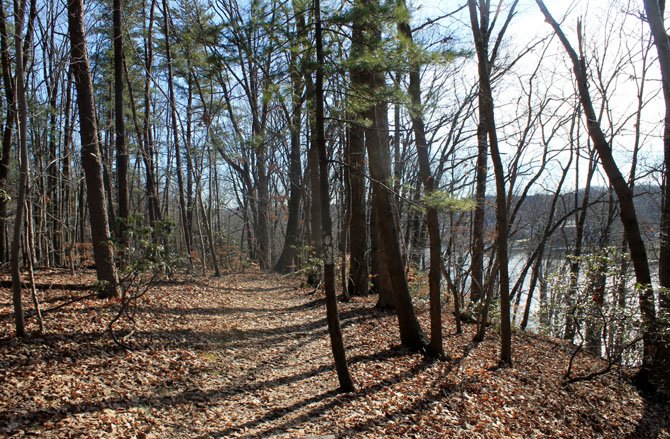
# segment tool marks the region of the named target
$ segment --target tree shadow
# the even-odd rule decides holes
[[[281,309],[288,312],[299,311],[314,309],[321,307],[325,307],[325,302],[326,304],[325,298],[317,298],[310,301],[300,304]]]
[[[136,351],[155,349],[190,349],[197,352],[222,350],[231,348],[236,349],[256,348],[260,345],[274,345],[293,340],[291,346],[295,347],[297,343],[327,336],[327,321],[325,316],[314,320],[287,325],[279,321],[277,327],[240,329],[234,327],[224,331],[198,331],[186,329],[168,329],[161,331],[137,331],[134,337],[136,341],[129,347]],[[36,337],[31,337],[21,340],[8,336],[0,339],[0,349],[15,349],[22,344],[39,348],[32,350],[30,357],[0,355],[0,368],[10,368],[21,367],[31,362],[58,362],[67,357],[74,361],[83,360],[94,356],[105,357],[112,357],[126,350],[114,343],[106,330],[89,332],[49,333]],[[341,313],[341,323],[343,328],[360,323],[375,317],[364,309],[355,308]]]
[[[61,310],[68,311],[67,305],[77,305],[85,300],[96,300],[96,304],[87,304],[85,309],[101,309],[105,308],[109,305],[102,301],[104,299],[97,299],[94,293],[85,294],[75,294],[73,291],[73,294],[63,294],[44,297],[40,298],[40,303],[41,313],[44,315]],[[9,321],[14,319],[13,303],[0,303],[0,307],[5,305],[10,311],[0,313],[0,321],[6,320]],[[28,320],[35,317],[35,311],[31,307],[24,310],[24,318]],[[63,290],[58,290],[61,294]]]
[[[321,307],[325,307],[325,298],[318,298],[302,304],[292,306],[276,308],[240,307],[227,306],[215,307],[172,308],[141,305],[137,307],[138,312],[146,312],[155,314],[188,315],[220,316],[238,313],[259,313],[263,314],[270,313],[286,313],[300,311],[304,311]]]
[[[428,394],[422,398],[407,406],[390,412],[386,412],[382,415],[360,422],[346,429],[341,434],[346,437],[359,435],[371,432],[374,427],[382,427],[398,421],[406,421],[407,417],[421,412],[429,407],[434,402],[443,400],[448,396],[440,392],[434,392]]]
[[[201,307],[179,308],[166,308],[154,306],[148,306],[142,305],[137,307],[137,312],[142,313],[149,313],[157,315],[169,315],[186,316],[190,315],[205,316],[224,316],[237,313],[251,313],[266,314],[284,310],[285,309],[280,309],[245,307],[230,307],[226,306],[218,307]]]
[[[293,291],[296,290],[294,287],[285,286],[287,287],[226,287],[224,288],[226,292],[239,293],[256,293],[279,292]]]
[[[41,425],[48,421],[57,422],[67,417],[101,411],[107,408],[120,409],[125,409],[133,407],[148,406],[156,408],[162,408],[200,401],[215,401],[228,396],[227,389],[205,391],[194,389],[187,389],[175,395],[166,395],[162,396],[154,395],[149,396],[143,395],[128,395],[124,397],[108,398],[93,402],[79,403],[66,403],[54,408],[36,410],[16,413],[0,412],[0,425],[15,425],[19,427],[27,425]]]
[[[360,422],[342,432],[344,436],[353,436],[368,432],[373,428],[390,424],[396,420],[406,420],[406,416],[419,413],[436,401],[443,401],[452,396],[452,394],[466,390],[469,384],[466,382],[455,385],[451,385],[447,383],[440,385],[438,390],[427,393],[424,397],[405,407],[396,410],[391,413],[387,412],[379,416],[368,419]],[[476,346],[476,343],[469,343],[465,348],[462,356],[455,359],[449,362],[449,368],[443,373],[444,377],[460,366],[463,361],[467,358]],[[422,364],[424,368],[432,362],[437,360],[426,358]]]
[[[103,331],[82,333],[52,333],[20,339],[13,337],[0,338],[0,369],[22,368],[27,365],[42,362],[57,363],[63,361],[63,358],[70,358],[74,360],[89,358],[94,356],[105,357],[112,357],[124,350],[112,342],[96,345],[107,334]],[[30,351],[30,355],[5,355],[2,350],[14,350],[21,349],[21,346]]]
[[[253,328],[245,329],[231,328],[225,331],[209,332],[186,330],[144,331],[138,331],[137,338],[149,341],[152,345],[160,347],[162,343],[181,348],[191,348],[201,346],[194,341],[200,340],[213,347],[222,349],[229,348],[243,348],[256,347],[262,344],[273,345],[289,340],[295,340],[307,337],[318,337],[327,335],[327,321],[326,316],[312,321],[289,324],[278,322],[278,326],[269,328]],[[374,317],[362,309],[351,309],[340,314],[341,324],[343,328],[369,320]]]
[[[194,388],[184,388],[176,394],[165,395],[160,392],[172,386],[166,378],[137,394],[120,397],[111,397],[84,402],[64,402],[53,408],[39,408],[21,412],[0,412],[0,425],[12,423],[19,425],[43,424],[47,421],[56,421],[73,415],[98,412],[106,408],[125,408],[144,406],[168,408],[179,404],[200,403],[210,404],[239,394],[284,386],[334,371],[333,364],[323,365],[293,374],[260,381],[249,379],[253,375],[263,376],[261,370],[275,364],[314,339],[328,336],[325,312],[299,322],[276,321],[276,327],[232,328],[222,331],[199,331],[176,329],[138,332],[136,350],[176,348],[202,352],[223,351],[228,348],[241,349],[280,345],[276,355],[259,362],[236,378],[236,382],[220,388],[205,390]],[[17,349],[23,344],[32,352],[30,357],[0,355],[0,369],[20,368],[28,364],[62,362],[64,358],[74,362],[91,357],[112,358],[125,350],[112,342],[105,330],[86,332],[70,332],[52,333],[19,341],[7,338],[0,339],[0,350]],[[147,307],[143,310],[159,315],[163,312],[179,314],[214,316],[240,313],[290,313],[325,307],[324,299],[320,298],[283,308],[205,307],[183,309]],[[337,397],[335,389],[308,398],[287,407],[278,408],[262,418],[251,420],[247,424],[257,426],[280,419],[285,415],[330,398],[336,398],[327,404],[314,408],[294,421],[287,421],[267,432],[277,431],[316,416],[348,400],[349,396]],[[356,307],[339,313],[343,328],[373,319],[382,313],[369,308]],[[390,350],[354,356],[349,359],[351,364],[383,360],[408,354],[401,350]],[[393,383],[398,382],[417,372],[407,371],[363,390],[367,394],[374,393]],[[208,373],[205,369],[196,373]],[[230,434],[222,431],[222,437]]]
[[[177,406],[181,404],[197,404],[201,403],[209,405],[241,394],[270,389],[294,383],[333,371],[335,366],[329,364],[299,373],[257,382],[244,381],[238,384],[232,384],[218,389],[206,390],[187,388],[174,395],[158,395],[158,389],[165,388],[169,381],[161,381],[153,385],[154,391],[150,391],[151,394],[128,395],[124,397],[106,398],[96,401],[81,403],[66,403],[54,408],[36,410],[21,412],[0,412],[0,425],[14,425],[18,428],[28,425],[43,425],[46,421],[57,422],[67,417],[97,412],[107,408],[120,409],[128,409],[132,407],[142,407],[165,408]],[[271,421],[300,408],[338,394],[337,390],[332,390],[310,397],[291,406],[278,409],[256,420],[250,421],[239,428],[248,427],[257,422],[260,424]],[[407,354],[401,351],[390,350],[355,356],[349,359],[351,363],[363,363],[388,359]],[[374,389],[382,389],[386,384],[380,383]],[[387,383],[396,382],[401,378],[386,380]],[[235,428],[221,435],[226,436],[239,427]]]
[[[635,431],[626,437],[631,439],[638,438],[649,438],[666,437],[670,432],[670,403],[664,403],[655,401],[645,396],[643,413],[642,417],[638,422]]]
[[[277,408],[265,414],[243,424],[220,431],[209,433],[214,437],[227,437],[239,431],[256,428],[263,424],[276,421],[307,406],[330,399],[330,401],[323,403],[293,419],[287,420],[275,426],[267,428],[255,434],[259,437],[265,437],[280,434],[291,428],[309,420],[318,417],[335,408],[351,402],[364,399],[368,396],[415,375],[428,368],[431,362],[423,361],[408,369],[393,376],[361,389],[354,393],[341,394],[336,390],[331,390],[297,402],[288,406]],[[355,363],[352,358],[351,364]]]
[[[136,308],[138,313],[148,313],[158,315],[165,315],[188,316],[194,315],[201,316],[224,316],[237,313],[246,313],[263,314],[302,311],[318,308],[322,306],[325,307],[325,298],[320,298],[298,305],[278,308],[238,307],[231,306],[211,307],[196,307],[182,308],[141,305]],[[111,306],[105,303],[86,305],[86,310],[100,310]],[[14,312],[6,312],[0,313],[0,320],[5,320],[9,321],[14,319]],[[73,298],[68,296],[64,296],[53,300],[43,301],[43,303],[51,303],[61,300],[68,300]],[[26,318],[34,318],[34,313],[28,311]],[[49,308],[43,308],[42,313],[50,312]],[[12,307],[11,302],[5,306]]]

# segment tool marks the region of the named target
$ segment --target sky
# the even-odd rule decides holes
[[[562,23],[562,28],[574,46],[577,45],[576,29],[577,19],[582,18],[587,49],[586,54],[593,72],[600,66],[605,74],[619,67],[623,73],[609,85],[608,94],[611,126],[624,128],[618,131],[612,143],[615,154],[623,173],[627,174],[630,166],[635,122],[632,117],[636,113],[638,85],[635,80],[643,66],[639,53],[644,44],[639,35],[649,31],[636,15],[642,8],[641,2],[624,0],[602,1],[577,0],[573,2],[552,0],[544,0],[555,19]],[[561,97],[572,95],[574,90],[572,74],[568,56],[554,36],[547,51],[538,49],[523,58],[496,87],[496,105],[498,126],[504,126],[523,110],[519,106],[523,92],[522,86],[528,90],[527,79],[536,68],[542,55],[543,60],[537,74],[543,80],[534,87],[537,95],[551,96],[557,106]],[[659,74],[654,62],[656,52],[653,46],[649,52],[649,80],[645,85],[645,95],[649,101],[642,113],[641,129],[646,135],[643,139],[638,174],[658,166],[662,157],[661,124],[663,113],[663,103],[658,81]],[[521,0],[507,33],[503,52],[513,56],[544,37],[554,35],[552,30],[533,0]],[[415,19],[418,23],[456,10],[463,1],[447,1],[415,2]],[[448,21],[461,30],[455,33],[465,47],[474,51],[467,8]],[[554,172],[549,172],[547,185],[558,178],[559,165],[568,158],[565,152],[554,165]],[[476,82],[476,64],[473,60],[465,65],[466,71],[461,73]],[[511,157],[516,147],[512,136],[512,143],[500,145],[505,155]],[[567,144],[567,131],[563,130],[554,138],[556,145]],[[528,153],[528,163],[536,160],[540,151],[537,144],[535,150]],[[592,81],[591,88],[597,108],[602,101],[596,99],[598,84]],[[503,0],[503,12],[508,10],[511,0]],[[606,184],[604,176],[597,177],[597,184]],[[628,62],[618,65],[623,58]],[[493,0],[493,9],[499,3]],[[562,113],[570,110],[569,105]]]

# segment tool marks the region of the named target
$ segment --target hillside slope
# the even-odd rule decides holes
[[[466,324],[464,335],[454,335],[451,319],[445,310],[446,351],[452,359],[444,362],[428,362],[420,355],[400,351],[394,315],[373,310],[374,298],[364,298],[340,305],[345,341],[357,392],[347,395],[336,393],[337,383],[330,354],[322,296],[300,288],[296,282],[279,276],[250,273],[159,286],[145,297],[137,310],[137,332],[129,342],[130,350],[119,348],[104,329],[113,314],[108,304],[94,299],[82,300],[45,315],[46,334],[23,341],[13,339],[10,290],[0,289],[0,435],[15,437],[38,434],[42,437],[285,437],[320,435],[345,437],[670,437],[670,408],[644,400],[628,382],[614,373],[592,381],[563,386],[562,379],[571,351],[564,343],[523,334],[514,337],[514,369],[495,369],[498,342],[493,334],[477,347],[469,344],[474,328]],[[46,293],[44,308],[53,307],[82,292],[53,291]],[[577,370],[601,367],[597,360],[585,356],[577,358]]]

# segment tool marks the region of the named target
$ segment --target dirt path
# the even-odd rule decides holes
[[[131,341],[133,350],[119,349],[103,329],[112,316],[109,304],[88,299],[46,316],[47,335],[21,342],[11,337],[10,291],[0,290],[0,327],[4,334],[0,341],[0,435],[55,437],[446,437],[624,437],[668,436],[668,408],[647,403],[628,385],[611,377],[577,386],[563,387],[560,379],[570,351],[558,342],[525,336],[515,338],[515,369],[495,370],[498,343],[494,335],[472,350],[468,344],[474,328],[467,326],[465,335],[454,335],[446,309],[445,349],[453,359],[446,362],[428,362],[419,354],[410,354],[398,348],[395,317],[373,309],[374,298],[361,298],[340,306],[341,315],[350,368],[358,389],[355,394],[339,395],[332,365],[322,296],[300,288],[296,281],[277,276],[253,273],[161,286],[144,299],[138,309],[138,332]],[[586,359],[578,367],[598,367]],[[50,292],[45,299],[62,296],[63,292]],[[424,306],[420,296],[416,298],[421,310]]]
[[[333,374],[322,300],[299,289],[274,276],[260,278],[255,274],[234,277],[209,288],[219,289],[220,294],[208,292],[201,300],[194,300],[200,307],[187,309],[182,317],[185,329],[185,342],[190,345],[195,342],[200,348],[198,354],[206,364],[200,377],[195,379],[205,416],[208,420],[205,424],[218,425],[218,430],[207,429],[209,435],[226,437],[236,434],[261,434],[280,433],[303,434],[308,431],[299,426],[301,419],[313,404],[336,396],[331,390],[338,386]],[[189,435],[191,426],[188,416],[183,425],[185,434]],[[322,431],[322,425],[311,430]]]
[[[113,315],[105,304],[95,300],[86,300],[46,316],[47,334],[22,343],[12,338],[9,292],[3,290],[2,325],[5,336],[0,342],[0,376],[4,385],[0,389],[0,433],[11,435],[35,434],[54,437],[69,435],[89,437],[153,436],[158,437],[212,437],[285,435],[292,437],[319,433],[325,435],[339,434],[332,410],[348,397],[336,392],[337,383],[330,354],[323,298],[300,288],[297,283],[284,277],[252,273],[158,287],[138,307],[138,329],[127,351],[116,346],[103,328]],[[373,319],[375,312],[360,303],[342,312],[343,328],[353,329]],[[46,302],[51,296],[63,299],[63,291],[47,292]],[[42,276],[48,281],[57,276]]]

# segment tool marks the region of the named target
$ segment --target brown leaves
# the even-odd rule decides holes
[[[41,338],[18,341],[6,335],[0,341],[0,435],[38,434],[47,437],[219,437],[264,436],[295,437],[322,435],[361,437],[509,437],[668,436],[668,408],[645,402],[631,386],[613,376],[565,387],[561,380],[570,350],[559,342],[523,335],[515,338],[515,369],[496,369],[498,342],[493,335],[478,347],[469,345],[474,328],[465,325],[465,335],[455,335],[452,326],[445,327],[445,351],[454,359],[449,362],[431,362],[399,349],[396,316],[373,309],[374,298],[358,298],[341,305],[342,324],[351,370],[359,392],[347,395],[338,394],[325,320],[325,307],[320,295],[308,295],[285,278],[251,273],[219,279],[159,286],[139,304],[138,329],[130,352],[119,349],[103,331],[116,305],[96,300],[80,301],[46,316],[47,333]],[[0,290],[0,324],[5,335],[11,332],[9,290]],[[586,370],[600,365],[590,357],[579,356],[577,366]]]

